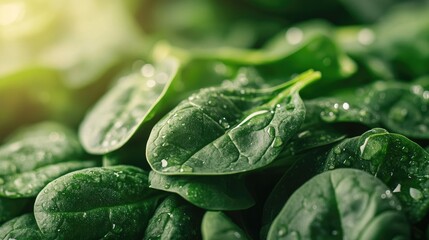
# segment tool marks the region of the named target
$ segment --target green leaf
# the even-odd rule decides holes
[[[29,239],[36,240],[51,239],[43,235],[39,229],[34,217],[33,213],[28,213],[23,215],[22,215],[11,220],[7,222],[0,226],[0,239]]]
[[[50,182],[61,176],[70,172],[86,168],[95,167],[99,165],[99,161],[75,160],[70,159],[66,162],[51,164],[47,166],[39,167],[39,168],[21,173],[4,176],[0,178],[0,196],[12,198],[23,198],[36,197],[39,192]]]
[[[250,237],[238,226],[228,217],[222,212],[215,212],[209,211],[204,214],[201,228],[203,237],[204,240],[217,240],[232,239],[230,240],[239,239],[250,239]]]
[[[429,177],[428,173],[429,167],[429,154],[421,147],[416,143],[399,134],[392,134],[382,129],[373,129],[358,137],[345,140],[332,149],[327,159],[325,170],[336,168],[354,168],[361,169],[375,176],[381,180],[390,188],[390,192],[400,200],[406,214],[412,222],[416,222],[422,219],[429,211],[429,192],[426,185],[429,184]]]
[[[11,198],[25,198],[36,197],[40,190],[47,184],[58,177],[72,171],[80,169],[99,165],[98,161],[92,161],[86,160],[87,156],[85,156],[75,134],[69,129],[59,124],[51,122],[44,122],[23,129],[11,136],[6,144],[0,147],[0,196]]]
[[[327,145],[316,148],[309,149],[301,153],[292,156],[288,156],[286,161],[288,164],[288,169],[284,171],[280,179],[271,190],[270,193],[264,202],[263,211],[261,222],[262,226],[260,234],[262,239],[266,239],[271,224],[283,207],[285,203],[296,190],[307,181],[322,171],[328,154],[332,147],[331,145]],[[276,161],[285,161],[284,159],[279,159]]]
[[[32,200],[23,198],[21,199],[15,199],[0,197],[0,224],[13,218],[18,216],[24,212],[25,212],[26,208],[32,204]]]
[[[153,170],[166,174],[194,174],[205,175],[228,174],[250,171],[264,166],[272,162],[281,151],[285,144],[298,130],[304,120],[305,110],[304,105],[298,93],[300,89],[319,78],[320,72],[308,71],[278,87],[266,90],[213,88],[204,89],[184,100],[154,126],[147,142],[146,157]]]
[[[200,239],[200,234],[198,230],[201,222],[202,216],[201,210],[188,203],[176,195],[170,195],[159,205],[153,216],[150,220],[143,239],[148,240],[153,240],[158,239],[162,240],[177,239]]]
[[[346,137],[345,131],[341,130],[337,127],[331,125],[323,124],[321,125],[315,125],[303,128],[296,134],[284,148],[277,158],[279,159],[296,155],[303,153],[315,148],[324,146],[340,141]]]
[[[410,228],[406,218],[400,210],[401,206],[398,201],[383,183],[375,177],[360,170],[350,169],[339,169],[323,173],[314,177],[299,188],[289,199],[271,226],[268,239],[367,239],[408,239],[410,235]]]
[[[141,125],[149,120],[162,109],[166,95],[172,94],[170,87],[177,78],[177,74],[179,69],[179,64],[177,60],[170,58],[162,61],[154,65],[150,64],[143,65],[140,72],[131,74],[121,78],[115,86],[103,97],[98,102],[91,111],[87,114],[80,127],[79,132],[80,139],[85,149],[89,152],[95,154],[104,154],[122,147],[133,135]]]
[[[379,115],[372,111],[372,109],[364,104],[347,101],[342,100],[334,98],[317,98],[305,102],[306,110],[306,120],[304,124],[309,125],[313,124],[328,123],[350,122],[355,123],[359,123],[370,127],[375,126],[379,123]]]
[[[254,205],[255,202],[245,186],[244,179],[235,175],[229,176],[174,176],[162,175],[152,171],[149,174],[150,187],[156,189],[176,193],[191,203],[201,208],[209,210],[235,210],[246,209]]]
[[[147,173],[137,167],[121,166],[98,168],[92,168],[76,171],[63,176],[51,182],[38,194],[34,207],[35,218],[39,227],[44,234],[52,234],[58,239],[96,239],[105,238],[134,239],[142,236],[147,224],[155,209],[161,194],[149,189]]]
[[[366,88],[363,92],[364,96],[360,96],[365,104],[379,114],[382,123],[387,129],[404,135],[408,137],[416,138],[429,139],[429,91],[424,89],[419,85],[414,85],[401,83],[387,82],[377,82]]]

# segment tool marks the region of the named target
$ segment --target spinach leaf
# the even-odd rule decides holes
[[[326,125],[314,125],[309,127],[303,128],[296,134],[284,148],[280,154],[279,153],[278,159],[292,156],[300,154],[315,148],[324,146],[340,141],[346,137],[345,132],[334,126],[325,124]]]
[[[339,99],[333,98],[318,98],[306,101],[305,100],[306,114],[306,119],[305,124],[308,125],[324,123],[329,123],[348,122],[359,123],[368,126],[373,127],[378,125],[379,120],[379,116],[368,107],[364,104],[360,104],[348,101],[344,101]]]
[[[84,160],[85,156],[75,134],[69,129],[59,124],[50,122],[44,122],[26,128],[19,131],[9,138],[8,142],[0,148],[0,196],[12,198],[27,198],[36,197],[40,190],[47,184],[58,177],[72,171],[89,167],[93,167],[100,164],[96,161]]]
[[[53,235],[59,239],[95,239],[106,238],[133,239],[142,236],[150,217],[155,210],[161,194],[149,189],[147,173],[138,168],[124,165],[120,166],[97,168],[90,168],[73,172],[56,179],[47,185],[37,196],[34,207],[34,212],[37,223],[43,234]]]
[[[237,239],[250,239],[250,237],[238,226],[227,216],[222,212],[207,211],[204,215],[201,228],[203,237],[204,240],[217,240],[232,239],[230,240]]]
[[[242,177],[233,175],[229,176],[174,176],[162,175],[152,171],[149,174],[149,180],[151,188],[157,189],[178,194],[189,202],[201,208],[212,210],[236,210],[249,208],[254,205],[254,201],[252,197],[249,193]]]
[[[35,240],[52,239],[47,236],[43,235],[39,229],[35,219],[33,213],[28,213],[23,215],[22,215],[11,220],[0,226],[0,239],[4,240],[8,239],[30,239]]]
[[[388,188],[377,178],[360,170],[352,169],[338,169],[320,174],[311,179],[294,192],[272,224],[269,232],[268,239],[312,239],[316,238],[323,239],[379,239],[383,238],[390,239],[397,238],[406,239],[410,238],[410,228],[406,218],[400,210],[401,206]]]
[[[393,194],[400,200],[406,214],[412,222],[416,222],[422,219],[429,211],[429,192],[426,187],[429,182],[429,177],[427,173],[429,169],[429,154],[421,147],[416,143],[399,134],[393,134],[381,129],[373,129],[358,137],[345,140],[332,149],[327,159],[325,170],[336,168],[342,168],[347,167],[362,169],[377,177],[385,183],[390,189]]]
[[[87,115],[81,124],[79,131],[79,137],[85,149],[89,152],[95,154],[102,154],[110,152],[119,148],[127,142],[141,125],[151,119],[165,104],[163,101],[171,92],[170,87],[177,78],[177,74],[179,69],[179,64],[177,60],[169,58],[154,65],[150,64],[143,65],[140,72],[131,74],[121,78],[118,82],[95,106]]]
[[[262,217],[261,221],[262,227],[260,233],[261,239],[266,239],[271,224],[283,207],[285,203],[294,192],[302,185],[316,175],[321,172],[325,164],[327,155],[332,147],[332,145],[326,145],[318,148],[310,149],[302,153],[291,156],[288,156],[286,161],[289,163],[288,167],[283,173],[281,177],[272,189],[264,202]],[[276,161],[284,161],[286,160],[280,159]]]
[[[201,210],[188,203],[176,195],[170,195],[157,208],[153,216],[149,221],[148,226],[146,229],[144,239],[150,240],[159,239],[165,240],[172,239],[200,239],[201,237],[198,229],[200,225],[202,218]]]
[[[376,82],[362,91],[365,96],[361,96],[365,104],[379,114],[383,126],[390,130],[404,135],[408,137],[425,139],[429,139],[429,91],[424,89],[419,85],[414,85],[401,83],[387,82]]]
[[[29,127],[16,134],[17,136],[12,136],[6,144],[0,147],[0,176],[2,176],[30,171],[39,167],[54,163],[63,162],[73,158],[83,156],[83,150],[75,134],[67,128],[56,123],[46,122]]]
[[[86,161],[68,160],[70,161],[53,164],[22,173],[7,175],[0,178],[0,196],[12,198],[23,198],[36,197],[39,192],[50,182],[63,175],[70,172],[82,169],[91,167],[95,167],[99,165],[99,161]]]
[[[0,224],[13,218],[18,216],[24,212],[25,212],[26,208],[27,207],[31,205],[32,201],[29,199],[21,198],[23,199],[15,199],[0,197]]]
[[[299,127],[304,120],[305,110],[304,105],[298,94],[299,90],[320,77],[320,72],[308,71],[274,89],[257,90],[253,89],[240,89],[210,88],[202,90],[181,103],[154,126],[147,142],[146,157],[153,170],[165,174],[230,174],[248,171],[262,167],[272,162],[281,151],[287,141],[298,131]]]

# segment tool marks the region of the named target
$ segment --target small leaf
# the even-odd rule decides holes
[[[89,167],[93,167],[99,165],[99,161],[94,161],[86,160],[87,156],[83,152],[76,135],[69,129],[59,124],[47,122],[28,127],[19,131],[9,138],[8,142],[0,148],[0,196],[11,198],[27,198],[36,197],[37,195],[44,186],[53,180],[69,172]]]
[[[154,240],[159,239],[159,240],[182,239],[201,239],[200,234],[198,230],[202,219],[202,215],[201,210],[188,203],[176,195],[170,195],[159,205],[153,216],[150,220],[143,239],[146,240]]]
[[[148,140],[146,151],[146,157],[153,170],[166,174],[194,174],[205,175],[230,174],[248,171],[262,167],[272,162],[280,152],[286,143],[298,130],[304,120],[305,110],[304,105],[298,94],[298,90],[321,77],[319,72],[308,71],[281,86],[266,90],[212,88],[204,89],[181,103],[154,126]]]
[[[89,152],[95,154],[104,154],[117,149],[124,145],[132,136],[143,123],[149,120],[162,108],[163,100],[177,76],[179,65],[177,60],[171,58],[154,65],[148,64],[143,65],[141,72],[131,74],[120,79],[118,83],[103,97],[99,101],[87,115],[81,124],[79,131],[79,137],[85,149]]]
[[[144,171],[138,168],[125,165],[121,166],[98,168],[90,168],[73,172],[56,179],[47,185],[37,196],[34,207],[35,218],[39,227],[44,234],[53,235],[58,239],[98,239],[105,238],[134,239],[142,236],[147,224],[155,209],[161,194],[149,189],[147,175]]]
[[[235,210],[246,209],[254,205],[254,200],[247,190],[243,179],[234,175],[235,176],[174,176],[162,175],[152,171],[149,174],[150,187],[156,189],[176,193],[178,194],[189,202],[201,208],[212,210]]]
[[[333,239],[390,239],[399,238],[408,239],[410,235],[410,227],[406,218],[400,210],[401,206],[393,194],[386,194],[391,191],[377,178],[360,170],[350,169],[338,169],[323,173],[312,178],[298,189],[289,199],[272,224],[267,239]]]
[[[16,217],[25,212],[26,208],[32,204],[32,200],[23,198],[21,199],[15,199],[0,197],[0,224],[13,218]]]
[[[228,217],[224,213],[220,212],[215,212],[209,211],[204,214],[201,228],[203,237],[204,240],[221,240],[228,239],[232,240],[237,239],[241,239],[245,240],[251,238],[247,234]]]
[[[384,127],[393,132],[399,133],[411,138],[429,139],[429,91],[419,85],[415,85],[400,83],[377,82],[364,89],[365,96],[362,96],[364,103],[374,111],[380,115],[380,119]]]
[[[7,240],[16,239],[28,239],[35,240],[52,239],[43,235],[39,229],[34,217],[33,213],[29,213],[22,215],[11,220],[7,222],[0,226],[0,239],[9,239]]]

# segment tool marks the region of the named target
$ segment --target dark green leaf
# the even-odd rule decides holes
[[[429,192],[427,187],[429,183],[429,154],[417,144],[403,136],[398,134],[391,134],[382,129],[374,129],[365,133],[361,136],[345,140],[332,149],[329,155],[325,166],[325,170],[336,168],[341,168],[348,167],[362,169],[379,178],[390,188],[390,192],[400,200],[405,212],[413,223],[422,219],[429,212]]]
[[[178,239],[176,240],[185,239],[201,239],[200,232],[198,231],[202,218],[201,210],[188,203],[176,195],[170,195],[159,205],[153,216],[150,220],[143,239],[148,240],[165,240]]]
[[[147,64],[143,65],[140,72],[131,74],[120,79],[116,85],[103,97],[87,115],[81,125],[79,131],[79,137],[84,147],[88,152],[96,154],[102,154],[110,152],[121,147],[129,140],[139,127],[143,123],[151,119],[165,103],[161,100],[171,91],[170,87],[177,78],[177,73],[179,68],[179,64],[177,60],[170,58],[163,61],[155,65]]]
[[[199,207],[210,210],[236,210],[249,208],[254,205],[254,200],[247,190],[243,178],[234,175],[232,176],[174,176],[162,175],[152,171],[149,174],[150,187],[153,188],[178,194],[191,203]]]
[[[0,176],[3,176],[31,171],[40,167],[55,163],[63,162],[83,156],[83,150],[75,134],[65,127],[55,123],[40,123],[27,128],[17,133],[17,136],[12,136],[6,144],[0,147]]]
[[[213,88],[204,89],[181,103],[154,126],[147,143],[146,156],[152,168],[156,171],[166,174],[229,174],[248,171],[262,167],[273,161],[280,152],[286,143],[298,130],[304,119],[305,111],[304,105],[298,93],[301,88],[320,77],[318,72],[308,71],[279,87],[265,90]]]
[[[25,239],[32,240],[40,240],[51,239],[43,235],[38,226],[35,220],[33,213],[28,213],[15,218],[7,222],[0,227],[0,239],[5,240],[9,240],[13,239],[20,240],[20,239],[25,240]]]
[[[29,171],[21,173],[4,176],[0,178],[0,196],[12,198],[23,198],[36,197],[37,195],[48,183],[65,174],[73,171],[91,167],[95,167],[99,165],[99,161],[86,161],[68,160],[70,161],[53,164],[45,166]]]
[[[37,196],[34,208],[35,217],[38,225],[44,234],[54,235],[58,239],[134,239],[142,236],[147,224],[155,209],[160,197],[159,193],[149,189],[147,173],[137,167],[123,166],[92,168],[76,171],[63,176],[49,183]]]
[[[97,161],[82,160],[86,158],[75,134],[69,129],[59,124],[46,122],[29,127],[17,132],[16,134],[10,137],[7,143],[0,148],[0,196],[11,198],[27,198],[36,197],[40,190],[47,184],[58,177],[72,171],[99,165]]]
[[[324,123],[329,123],[348,122],[359,123],[368,126],[376,126],[379,121],[379,116],[371,110],[372,109],[364,105],[333,98],[317,98],[305,102],[306,110],[306,119],[305,124],[308,125]]]
[[[375,177],[360,170],[350,169],[339,169],[320,174],[310,180],[300,187],[289,199],[271,226],[267,239],[394,239],[410,239],[410,228],[406,218],[400,210],[401,206],[398,201],[383,183]]]
[[[364,96],[360,96],[368,107],[372,108],[374,112],[378,113],[383,124],[387,129],[404,135],[408,137],[417,138],[429,139],[429,91],[424,89],[419,85],[414,85],[399,83],[378,82],[368,87],[361,93],[366,95]]]
[[[332,147],[333,146],[327,145],[325,146],[308,150],[300,154],[287,157],[287,162],[289,167],[284,173],[280,179],[271,191],[264,203],[262,219],[262,226],[260,234],[262,239],[265,239],[267,235],[272,222],[279,213],[290,196],[303,184],[314,176],[321,172],[325,164],[327,155]],[[280,159],[276,161],[284,161],[286,160]]]
[[[0,224],[13,218],[18,216],[24,212],[26,207],[31,205],[32,201],[29,199],[15,199],[0,197]]]
[[[227,216],[222,212],[213,212],[209,211],[204,214],[201,228],[203,237],[204,240],[223,240],[228,239],[232,240],[237,239],[250,239],[250,237],[238,226]]]

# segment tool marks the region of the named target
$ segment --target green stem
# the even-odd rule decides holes
[[[321,74],[319,71],[315,71],[311,69],[303,73],[302,73],[293,79],[285,83],[278,86],[271,88],[265,90],[270,91],[276,91],[283,88],[286,88],[267,104],[267,105],[272,106],[274,106],[280,102],[280,101],[289,96],[293,93],[300,91],[303,88],[313,82],[321,78]]]

